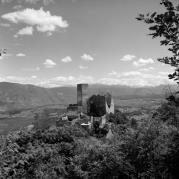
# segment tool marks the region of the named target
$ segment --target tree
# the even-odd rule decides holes
[[[179,4],[175,6],[170,0],[161,0],[160,4],[165,7],[165,12],[160,14],[156,12],[145,14],[147,15],[141,14],[139,14],[139,15],[136,19],[150,25],[149,30],[153,32],[148,35],[151,35],[153,39],[159,37],[162,38],[159,43],[163,46],[168,46],[168,51],[172,52],[172,56],[159,58],[158,61],[168,64],[176,68],[173,74],[168,74],[169,79],[173,79],[174,80],[179,84]]]

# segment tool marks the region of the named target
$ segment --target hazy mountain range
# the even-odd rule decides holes
[[[2,82],[0,84],[0,110],[2,111],[10,109],[19,108],[26,108],[51,104],[62,104],[66,105],[72,103],[76,103],[76,95],[77,97],[76,87],[65,87],[45,88],[41,87],[32,85],[25,85],[16,83]],[[106,92],[110,92],[113,96],[114,99],[123,99],[146,98],[163,98],[172,91],[177,89],[177,86],[168,86],[162,85],[155,87],[144,87],[136,88],[125,86],[115,85],[111,86],[98,84],[93,84],[95,85],[90,85],[89,89],[91,94],[96,93]]]

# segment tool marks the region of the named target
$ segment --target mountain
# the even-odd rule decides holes
[[[29,108],[39,106],[54,104],[60,104],[65,105],[73,103],[76,103],[76,95],[77,97],[76,87],[71,87],[73,86],[67,87],[45,88],[37,86],[31,85],[25,85],[16,83],[2,82],[0,84],[0,111],[3,111],[11,109],[25,108]],[[122,99],[145,98],[163,98],[167,96],[165,96],[170,90],[172,91],[176,89],[176,86],[171,86],[169,90],[169,87],[164,85],[159,86],[155,87],[144,87],[136,88],[125,86],[116,85],[108,86],[110,85],[93,84],[95,85],[90,85],[89,88],[90,94],[105,92],[110,92],[113,96],[114,99]]]
[[[57,89],[44,88],[32,85],[24,85],[15,83],[1,82],[0,85],[0,110],[3,111],[11,109],[28,108],[34,107],[36,106],[40,106],[52,104],[67,104],[73,102],[73,98],[77,99],[76,98],[76,92],[75,87],[66,88],[64,87],[60,89],[56,90]],[[63,93],[66,92],[65,94]]]
[[[172,86],[165,85],[161,85],[153,87],[135,87],[116,85],[106,85],[96,84],[90,86],[90,90],[93,92],[101,92],[106,91],[111,93],[114,98],[126,99],[143,98],[153,98],[155,97],[160,98],[164,98],[177,90],[177,85],[170,85]]]

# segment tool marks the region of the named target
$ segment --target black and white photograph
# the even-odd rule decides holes
[[[179,179],[179,174],[179,0],[0,0],[0,179]]]

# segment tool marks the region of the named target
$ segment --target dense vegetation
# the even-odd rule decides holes
[[[1,140],[0,163],[0,179],[11,178],[41,178],[46,179],[50,178],[54,179],[61,178],[105,178],[144,179],[148,178],[153,179],[161,179],[176,178],[179,170],[179,129],[171,121],[174,120],[173,113],[164,113],[166,106],[171,107],[171,111],[176,109],[176,104],[168,102],[159,109],[155,115],[151,119],[147,119],[139,122],[133,120],[131,121],[128,120],[124,121],[125,117],[118,111],[116,115],[111,116],[113,139],[108,141],[105,137],[99,138],[93,137],[89,135],[88,131],[78,125],[58,127],[53,127],[43,130],[21,131],[10,133],[6,138]],[[170,118],[170,122],[162,117],[166,115]],[[115,118],[117,122],[114,121]]]

